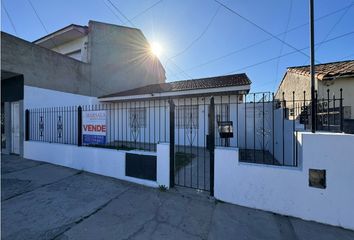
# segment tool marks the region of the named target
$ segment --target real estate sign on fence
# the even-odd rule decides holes
[[[101,111],[91,111],[83,112],[82,127],[83,125],[83,143],[86,144],[105,144],[106,142],[106,111],[99,110]]]

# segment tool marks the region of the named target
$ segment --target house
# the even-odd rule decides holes
[[[179,145],[186,145],[196,147],[204,147],[208,144],[205,139],[208,134],[208,115],[210,104],[210,98],[213,97],[215,102],[216,122],[229,121],[237,122],[235,118],[237,114],[234,107],[236,102],[242,104],[244,100],[244,96],[250,91],[251,81],[245,73],[237,74],[171,82],[167,83],[146,85],[142,87],[103,96],[98,98],[101,103],[117,103],[121,116],[128,115],[130,123],[125,124],[128,131],[134,130],[134,134],[130,136],[121,136],[125,141],[132,142],[136,142],[139,136],[145,136],[145,131],[147,123],[157,122],[159,124],[170,118],[164,116],[168,108],[164,108],[171,100],[176,107],[175,122],[177,130],[175,134],[177,137]],[[165,135],[166,129],[157,129],[159,134]],[[133,119],[137,119],[140,121],[136,127],[132,123]],[[216,141],[221,143],[222,140],[216,134]],[[160,115],[161,108],[163,113],[162,117],[154,117]],[[157,142],[149,137],[148,137],[149,142]],[[123,118],[121,125],[128,120]],[[237,139],[233,137],[232,142],[236,143]]]
[[[88,75],[93,86],[89,95],[92,96],[98,96],[115,92],[119,90],[125,90],[155,83],[161,83],[165,82],[165,71],[159,60],[150,53],[150,46],[140,29],[133,28],[94,21],[89,21],[88,26],[81,26],[73,24],[41,38],[33,42],[35,44],[88,64]]]
[[[354,89],[354,60],[348,60],[350,61],[333,62],[315,65],[315,88],[317,91],[317,97],[318,101],[317,106],[319,113],[328,111],[328,116],[319,123],[319,127],[325,127],[339,121],[338,117],[340,110],[338,110],[340,103],[340,98],[343,98],[342,107],[345,128],[346,127],[350,131],[354,130],[354,129],[350,130],[354,125],[354,97],[353,93]],[[289,67],[286,72],[276,92],[275,97],[281,101],[285,100],[288,105],[292,105],[293,99],[295,99],[294,103],[302,106],[305,101],[308,106],[311,98],[311,93],[310,66],[305,66]],[[290,107],[292,112],[296,106]],[[295,111],[293,112],[301,113],[301,111]]]
[[[22,154],[24,129],[23,125],[24,112],[25,108],[56,106],[63,106],[96,103],[96,97],[149,84],[165,83],[165,71],[158,58],[150,54],[150,46],[140,29],[93,21],[89,21],[88,26],[70,25],[37,40],[31,43],[1,31],[1,117],[1,132],[2,152]]]

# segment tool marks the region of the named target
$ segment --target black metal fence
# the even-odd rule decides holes
[[[167,100],[146,100],[142,101],[134,101],[114,103],[90,105],[53,108],[43,108],[26,110],[26,115],[28,119],[28,140],[55,143],[69,144],[81,146],[99,147],[126,150],[137,149],[141,150],[156,151],[156,144],[159,142],[168,142],[168,135],[169,121],[168,112],[169,106]]]
[[[41,108],[26,110],[25,117],[26,115],[26,140],[39,141],[52,143],[56,143],[76,145],[78,144],[78,106],[68,106],[66,107],[61,107]]]
[[[343,99],[342,90],[341,88],[337,94],[331,93],[328,88],[325,93],[319,97],[317,91],[315,93],[315,113],[316,117],[315,128],[317,130],[331,132],[343,132],[343,125],[344,118],[349,118],[352,116],[344,116],[346,115],[350,115],[350,110],[351,106],[343,106]],[[289,110],[288,114],[288,118],[298,120],[300,124],[303,124],[305,129],[307,130],[311,129],[311,114],[312,116],[311,109],[312,103],[310,99],[306,99],[306,93],[304,90],[303,95],[303,99],[295,99],[295,92],[292,92],[290,100],[285,100],[285,95],[283,92],[281,102],[283,107]],[[346,109],[349,109],[348,114],[346,114]]]
[[[327,90],[327,98],[319,97],[313,102],[306,98],[306,93],[300,98],[295,92],[288,94],[281,94],[279,98],[270,93],[256,93],[244,94],[234,93],[226,95],[187,97],[168,99],[135,100],[95,105],[45,108],[26,110],[26,140],[94,147],[100,147],[125,150],[138,149],[142,150],[155,151],[157,142],[171,142],[172,130],[174,139],[176,154],[182,162],[176,163],[180,169],[192,164],[194,159],[200,159],[195,163],[199,171],[209,172],[209,164],[214,146],[237,147],[240,153],[239,157],[240,161],[246,162],[290,166],[298,166],[297,145],[297,131],[311,129],[311,104],[316,104],[316,129],[324,131],[342,131],[344,112],[342,90],[338,99]],[[200,184],[208,185],[207,175],[203,174],[202,179],[198,177],[196,188],[200,188]],[[211,98],[214,103],[213,109],[215,117],[210,122]],[[176,175],[180,183],[181,176],[186,172],[181,172]],[[191,184],[193,181],[193,173],[189,173],[192,177]],[[175,107],[169,108],[172,102]],[[173,115],[173,122],[169,117]]]

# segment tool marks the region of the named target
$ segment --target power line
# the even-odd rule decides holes
[[[169,58],[171,59],[176,58],[176,57],[181,55],[191,48],[194,44],[200,40],[208,30],[213,22],[219,11],[221,7],[219,4],[219,7],[218,7],[213,15],[206,26],[200,34],[186,47],[183,50]]]
[[[323,37],[323,41],[324,41],[330,36],[333,31],[342,20],[346,14],[347,14],[350,9],[350,8],[352,5],[351,6],[347,8],[339,18],[328,32],[324,38]],[[316,48],[317,51],[321,46],[321,44],[319,44]]]
[[[145,13],[154,7],[164,1],[162,0],[160,0],[156,2],[149,7],[139,13],[130,19],[132,21]]]
[[[290,1],[290,3],[289,8],[287,21],[286,26],[286,31],[284,32],[287,32],[289,27],[291,17],[293,1],[291,0]],[[276,74],[275,79],[279,78],[278,77],[278,73],[279,69],[280,58],[278,58],[276,64]],[[279,56],[282,55],[284,47],[284,44],[281,44],[281,47],[279,52]],[[285,33],[283,39],[283,41],[285,41],[287,36],[287,33]],[[275,85],[275,80],[274,83]]]
[[[209,60],[203,63],[194,66],[187,69],[185,70],[188,71],[193,70],[210,64],[214,62],[218,61],[222,59],[233,55],[240,52],[254,47],[271,40],[274,38],[272,37],[265,39],[254,43],[242,48],[235,50],[223,55]],[[315,19],[315,21],[317,21],[321,20],[338,13],[351,7],[354,3],[351,4],[324,15]],[[287,31],[277,34],[277,36],[280,36],[294,31],[303,27],[307,26],[309,24],[308,22],[296,26],[292,28]]]
[[[136,27],[132,21],[127,18],[123,12],[119,10],[119,9],[111,0],[107,0],[114,8],[116,10],[120,13],[120,15],[124,17],[124,19],[125,19],[134,27]]]
[[[29,3],[37,18],[47,34],[49,34],[49,32],[43,22],[39,16],[39,15],[31,1],[32,0],[27,0]]]
[[[178,73],[183,73],[188,78],[192,80],[194,78],[192,76],[187,73],[185,72],[187,71],[185,71],[180,67],[171,59],[168,60],[181,72]]]
[[[104,3],[104,4],[109,10],[120,22],[124,24],[124,23],[120,17],[118,16],[120,15],[118,15],[111,9],[107,3],[103,0],[102,2]]]
[[[44,23],[40,17],[37,11],[31,1],[32,0],[27,0],[29,3],[37,18],[45,31],[48,36],[49,32],[46,27]],[[57,48],[59,50],[60,50],[55,41],[51,38],[50,39],[50,40],[56,49]]]
[[[29,3],[31,7],[38,19],[42,26],[46,32],[48,35],[49,33],[43,22],[40,17],[34,6],[31,1],[32,0],[28,0]],[[92,83],[92,82],[89,83],[93,85],[101,90],[108,92],[110,92],[106,90],[101,87],[97,85]],[[57,48],[59,51],[59,48],[53,39],[50,38],[51,43],[52,42],[56,49]],[[65,64],[66,64],[65,60],[64,63]],[[61,54],[60,52],[57,53]],[[64,55],[63,53],[62,55]]]
[[[289,47],[297,51],[303,55],[309,58],[311,57],[307,54],[298,49],[292,45],[284,41],[275,35],[265,29],[247,18],[243,16],[234,10],[230,8],[224,4],[218,1],[219,0],[213,0],[216,2],[232,13],[236,15],[245,21],[256,27],[265,33],[271,36],[284,44]]]
[[[224,74],[230,74],[241,71],[242,70],[257,66],[275,60],[280,57],[284,57],[298,52],[299,51],[296,50],[283,54],[280,56],[273,57],[256,63],[240,68],[229,72]],[[318,43],[316,44],[315,45],[327,43],[338,39],[341,38],[354,34],[354,31],[353,31],[335,37]],[[309,48],[309,46],[307,47],[302,48],[299,50],[305,50]]]
[[[3,4],[1,4],[10,22],[10,24],[11,24],[14,31],[17,36],[18,34],[16,28],[9,13],[8,12],[3,2],[1,3]]]
[[[343,60],[353,56],[354,58],[354,53],[347,55],[339,59],[339,60]]]
[[[323,39],[322,41],[326,40],[331,34],[336,27],[341,21],[350,9],[350,8],[354,3],[352,3],[343,13],[338,19],[327,33]],[[319,45],[315,47],[315,51],[317,51],[321,46],[321,44],[319,44]],[[303,64],[307,63],[306,62],[305,60]]]

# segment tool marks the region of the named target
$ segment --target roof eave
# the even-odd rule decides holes
[[[173,91],[157,93],[152,93],[136,95],[125,96],[99,97],[98,99],[103,102],[118,101],[135,100],[140,99],[155,98],[153,99],[160,98],[172,98],[179,97],[194,96],[203,95],[208,94],[206,95],[211,95],[214,93],[220,94],[224,93],[233,92],[244,92],[248,93],[250,90],[250,85],[242,85],[238,86],[224,87],[217,88],[197,89],[187,90]]]

